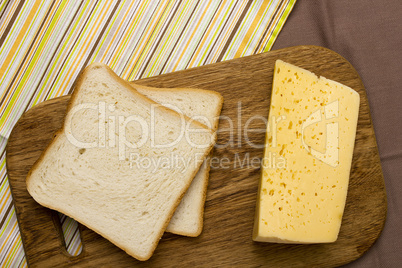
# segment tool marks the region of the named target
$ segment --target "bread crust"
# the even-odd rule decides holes
[[[220,107],[222,107],[223,101],[223,96],[218,92],[212,90],[208,90],[196,88],[178,87],[180,88],[162,88],[146,86],[140,84],[135,81],[131,81],[130,84],[133,88],[141,87],[142,88],[151,91],[168,91],[173,93],[181,91],[191,91],[195,93],[206,94],[214,95],[214,96],[219,98]],[[220,112],[221,108],[216,110]]]
[[[73,85],[74,90],[72,96],[69,101],[61,129],[56,132],[52,139],[28,173],[26,179],[27,189],[36,202],[51,209],[56,210],[76,220],[107,239],[133,257],[141,261],[146,261],[153,255],[158,243],[170,221],[176,209],[188,188],[191,185],[192,179],[188,181],[179,196],[168,215],[168,217],[161,230],[152,242],[152,246],[150,252],[145,256],[140,256],[121,245],[105,234],[81,220],[77,217],[68,213],[61,208],[57,208],[51,204],[46,204],[40,200],[38,200],[30,193],[32,181],[32,172],[37,169],[39,165],[43,160],[49,149],[54,143],[56,140],[65,130],[66,116],[72,108],[75,102],[83,80],[88,72],[93,69],[104,68],[120,85],[128,90],[137,97],[142,99],[152,104],[157,104],[157,103],[141,94],[127,82],[118,76],[106,65],[99,63],[93,63],[86,67],[80,74]],[[216,133],[203,124],[194,120],[191,123],[208,130],[212,137],[212,141],[209,147],[204,154],[203,159],[207,156],[212,149],[216,141]],[[158,106],[155,108],[179,117],[183,116],[177,112],[166,107]],[[202,164],[202,163],[192,172],[191,179],[195,176]],[[189,122],[190,118],[184,115],[185,120]]]

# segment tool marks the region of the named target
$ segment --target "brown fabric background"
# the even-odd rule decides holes
[[[275,44],[273,49],[299,45],[319,45],[331,49],[345,57],[358,71],[366,88],[379,149],[388,198],[388,212],[385,227],[380,237],[371,249],[359,259],[344,267],[402,267],[402,218],[401,214],[402,202],[402,61],[402,0],[298,0]]]

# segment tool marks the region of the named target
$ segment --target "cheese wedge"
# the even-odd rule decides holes
[[[360,99],[359,94],[352,89],[337,82],[316,75],[306,70],[278,60],[275,66],[271,102],[262,171],[259,188],[253,236],[253,240],[264,242],[291,243],[327,243],[336,241],[340,229],[347,193],[356,132]]]

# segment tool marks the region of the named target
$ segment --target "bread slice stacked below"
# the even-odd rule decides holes
[[[219,118],[223,102],[222,96],[218,93],[214,91],[190,88],[156,88],[139,85],[135,83],[130,83],[137,91],[153,100],[193,119],[199,121],[215,131],[217,130]],[[210,158],[207,158],[195,177],[180,203],[171,219],[166,231],[177,234],[194,237],[200,235],[203,227],[203,215],[210,169]]]
[[[63,127],[55,134],[54,138],[31,169],[26,180],[28,191],[36,201],[42,205],[59,211],[75,219],[103,236],[139,260],[146,260],[150,258],[168,224],[175,210],[216,140],[213,131],[205,126],[155,102],[141,94],[111,71],[106,65],[95,63],[87,67],[80,75],[75,85],[75,89],[70,101]]]

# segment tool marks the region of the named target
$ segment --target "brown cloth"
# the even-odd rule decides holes
[[[360,258],[344,267],[402,267],[402,155],[402,6],[402,0],[386,0],[380,1],[368,0],[298,0],[273,48],[276,49],[299,45],[317,45],[326,47],[335,51],[350,61],[359,73],[367,91],[374,126],[381,160],[387,193],[388,205],[387,218],[383,232],[375,244]]]

